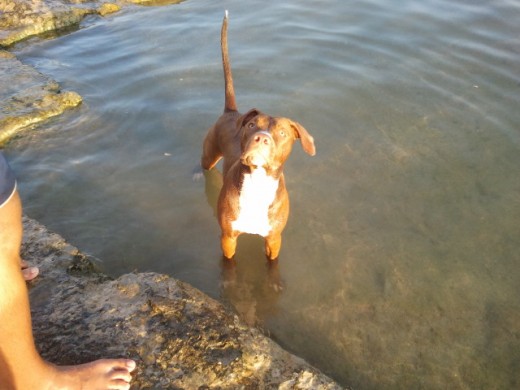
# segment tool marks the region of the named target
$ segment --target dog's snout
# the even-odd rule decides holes
[[[264,145],[268,145],[270,142],[270,138],[264,135],[256,135],[255,140],[255,142],[259,143],[263,143]]]
[[[272,140],[272,137],[268,132],[264,131],[260,131],[262,132],[257,132],[254,137],[254,142],[260,144],[267,145],[271,144]]]

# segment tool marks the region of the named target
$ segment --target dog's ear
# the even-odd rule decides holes
[[[302,125],[295,121],[291,121],[291,125],[295,131],[296,137],[301,139],[302,149],[308,154],[312,156],[316,155],[316,151],[314,143],[314,139]]]
[[[238,118],[237,123],[237,129],[239,129],[243,126],[250,120],[261,113],[260,111],[255,108],[251,109],[243,115]]]

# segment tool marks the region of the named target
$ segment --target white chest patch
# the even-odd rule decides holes
[[[256,234],[260,235],[264,237],[268,235],[271,229],[268,218],[268,211],[275,198],[278,187],[278,181],[271,177],[267,176],[264,169],[259,168],[253,171],[253,173],[244,175],[239,201],[239,214],[237,219],[232,222],[232,229],[243,233]]]

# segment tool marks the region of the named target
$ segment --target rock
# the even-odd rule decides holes
[[[0,0],[0,46],[7,47],[15,43],[28,37],[46,32],[59,30],[78,25],[87,15],[96,14],[104,15],[120,10],[119,6],[115,4],[93,1],[54,0]]]
[[[0,145],[22,130],[36,125],[53,116],[59,115],[69,108],[79,105],[83,99],[75,92],[61,92],[58,84],[49,78],[42,75],[32,68],[23,64],[7,51],[1,50],[29,37],[35,35],[53,31],[58,31],[78,25],[85,16],[93,14],[104,16],[119,11],[121,6],[115,3],[99,1],[67,0],[0,0]],[[175,3],[179,0],[130,0],[125,4],[142,3],[147,5]]]
[[[118,12],[121,8],[119,5],[112,3],[104,3],[97,9],[97,13],[102,16],[105,16],[112,13]]]
[[[76,26],[88,15],[96,14],[104,16],[120,10],[122,5],[110,2],[91,0],[0,0],[0,47],[8,47],[28,37],[52,31],[57,31]],[[166,5],[182,2],[180,0],[120,0],[121,4]]]
[[[82,100],[76,92],[62,92],[58,84],[48,77],[41,74],[31,67],[23,64],[13,55],[6,51],[0,50],[0,144],[21,130],[44,120],[50,117],[58,115],[68,108],[78,106]]]
[[[114,281],[97,271],[93,263],[76,249],[35,221],[24,217],[24,240],[21,253],[27,261],[40,267],[40,276],[29,284],[35,341],[43,357],[56,364],[77,364],[104,357],[129,357],[137,361],[132,389],[179,389],[341,389],[339,385],[301,359],[287,352],[256,329],[247,326],[233,313],[216,301],[189,285],[165,275],[153,273],[135,273],[123,275]]]

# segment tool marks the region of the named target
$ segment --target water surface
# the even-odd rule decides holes
[[[520,3],[516,1],[487,2],[426,0],[421,2],[319,1],[253,2],[192,0],[164,7],[132,7],[110,17],[88,19],[79,30],[52,40],[37,40],[14,49],[20,58],[83,96],[84,105],[9,144],[7,154],[17,172],[27,215],[38,219],[101,262],[100,267],[114,276],[134,270],[165,272],[231,304],[248,322],[259,324],[282,345],[308,360],[344,385],[360,389],[409,388],[498,389],[517,388],[520,369],[520,215]],[[235,270],[221,266],[219,230],[205,192],[205,182],[192,180],[192,172],[199,160],[202,137],[223,108],[223,84],[219,49],[219,29],[224,8],[230,9],[230,50],[238,101],[242,112],[252,107],[298,120],[316,138],[317,156],[309,158],[296,143],[285,170],[292,203],[291,216],[284,235],[279,271],[286,287],[282,294],[272,290],[259,238],[246,236],[240,239]]]

